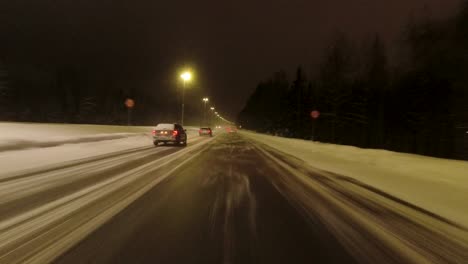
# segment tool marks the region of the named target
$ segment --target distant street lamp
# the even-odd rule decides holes
[[[215,115],[210,114],[210,126],[214,125],[213,124],[213,116]],[[216,107],[210,107],[211,111],[214,112],[215,108]]]
[[[201,125],[206,125],[206,105],[209,100],[206,96],[205,98],[202,99],[204,103],[203,112],[203,124]]]
[[[184,123],[184,100],[185,92],[186,82],[190,81],[192,77],[192,74],[189,72],[187,71],[183,73],[179,76],[183,79],[182,99],[181,112],[181,124],[183,127]]]

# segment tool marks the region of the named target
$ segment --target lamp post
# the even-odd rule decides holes
[[[207,125],[206,122],[207,124],[206,119],[206,108],[207,102],[210,100],[206,97],[202,99],[204,103],[203,112],[203,124],[201,125]]]
[[[210,118],[210,126],[214,125],[213,124],[213,116],[211,113]],[[213,113],[215,109],[215,107],[210,107],[210,109]]]
[[[184,99],[186,83],[188,81],[190,81],[192,76],[190,72],[187,71],[183,73],[179,76],[183,79],[182,99],[181,110],[181,124],[183,127],[184,123]]]

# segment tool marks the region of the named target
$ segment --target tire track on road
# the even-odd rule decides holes
[[[312,217],[319,217],[340,240],[356,258],[365,263],[400,263],[466,263],[468,259],[467,231],[457,225],[416,208],[382,193],[361,183],[357,184],[354,180],[349,180],[342,176],[326,172],[320,172],[316,169],[310,170],[304,162],[259,143],[255,143],[259,152],[278,166],[280,170],[288,171],[280,175],[290,175],[279,179],[272,179],[279,190],[299,208]],[[318,205],[317,200],[328,206]]]
[[[278,171],[270,167],[269,160],[255,151],[254,147],[234,134],[220,136],[195,159],[177,172],[177,177],[172,177],[143,196],[106,224],[57,259],[55,263],[252,263],[356,263],[352,257],[321,223],[310,225],[307,218],[276,190],[269,179],[277,176]]]
[[[170,176],[175,170],[164,171],[167,165],[180,160],[178,167],[192,159],[192,155],[185,158],[190,152],[194,157],[203,149],[204,143],[210,140],[200,140],[184,148],[171,150],[159,159],[149,161],[153,156],[144,158],[121,172],[96,182],[64,195],[59,198],[45,203],[21,213],[0,221],[0,263],[21,263],[25,262],[38,263],[50,262],[54,258],[70,247],[121,210],[127,205],[143,194],[153,186]],[[159,170],[161,174],[153,174]]]

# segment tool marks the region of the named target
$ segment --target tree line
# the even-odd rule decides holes
[[[237,118],[242,127],[260,132],[281,136],[316,140],[329,143],[350,145],[367,148],[378,148],[447,158],[468,159],[468,4],[465,3],[460,13],[444,21],[427,19],[408,23],[402,34],[402,43],[395,56],[389,57],[389,52],[381,38],[376,34],[363,51],[356,49],[354,44],[344,33],[338,33],[324,52],[323,60],[316,71],[307,74],[300,66],[291,81],[284,71],[278,71],[267,80],[260,82]],[[322,114],[314,121],[309,114],[314,110],[318,110]]]
[[[125,80],[120,76],[126,76],[104,66],[99,69],[93,69],[83,66],[78,63],[49,63],[42,61],[35,63],[4,59],[0,58],[0,121],[7,121],[57,123],[79,123],[127,125],[127,109],[124,103],[127,98],[131,98],[136,102],[136,106],[132,111],[132,124],[153,125],[156,120],[175,120],[177,112],[164,110],[171,108],[176,103],[177,91],[158,91],[139,89],[140,83],[134,83],[133,79]]]

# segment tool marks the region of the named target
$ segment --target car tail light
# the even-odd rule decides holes
[[[172,133],[172,134],[174,137],[178,135],[178,131],[176,130],[175,129]]]
[[[152,130],[152,135],[156,135],[157,131],[156,133],[156,130]]]
[[[200,128],[199,133],[202,133],[202,130]]]

